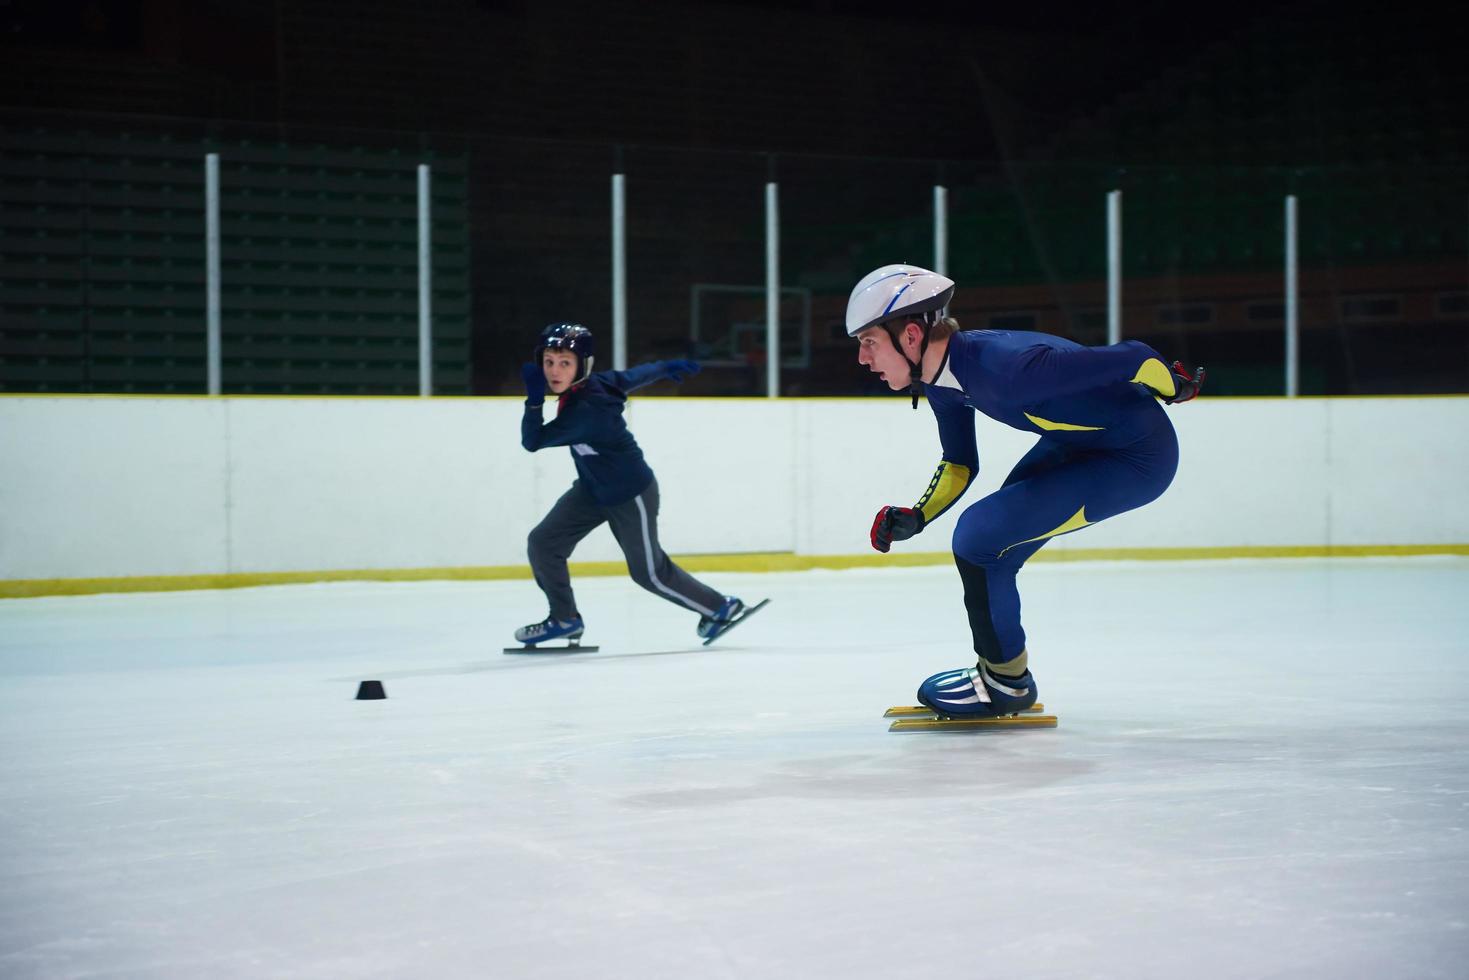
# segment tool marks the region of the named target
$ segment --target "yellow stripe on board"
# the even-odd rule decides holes
[[[344,581],[468,581],[530,579],[528,565],[370,570],[332,570],[201,575],[0,580],[0,599],[114,593],[185,591]],[[1029,561],[1047,562],[1290,558],[1383,557],[1438,555],[1469,556],[1469,544],[1443,545],[1276,546],[1168,548],[1059,549],[1035,554]],[[953,564],[951,552],[906,553],[810,556],[787,553],[767,553],[673,556],[683,568],[697,572],[769,572],[832,569],[911,567]],[[626,575],[626,564],[621,561],[571,563],[571,574],[578,576]]]
[[[215,396],[202,393],[173,393],[69,392],[47,392],[0,392],[0,400],[86,399],[204,401],[215,402],[232,400],[349,400],[372,401],[392,400],[426,404],[420,395],[360,395],[231,393]],[[1399,394],[1313,395],[1212,395],[1214,401],[1253,402],[1268,400],[1298,403],[1313,401],[1456,400],[1469,399],[1469,394],[1445,393],[1405,393]],[[692,401],[718,403],[745,402],[768,404],[773,401],[792,403],[838,403],[871,405],[874,400],[872,396],[780,396],[773,399],[763,395],[741,396],[707,395],[658,395],[648,391],[639,397],[655,397],[671,401]],[[523,402],[524,394],[490,395],[436,395],[432,400]],[[900,395],[895,393],[888,396],[893,402],[908,397],[906,391]]]

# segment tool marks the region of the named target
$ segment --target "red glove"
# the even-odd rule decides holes
[[[921,510],[888,505],[880,509],[875,518],[870,534],[872,546],[880,552],[887,553],[893,541],[908,539],[921,531],[927,521]]]
[[[1175,404],[1191,400],[1199,394],[1203,386],[1205,378],[1205,370],[1201,367],[1197,368],[1193,374],[1179,361],[1174,361],[1172,368],[1176,391],[1173,397],[1164,399],[1167,404]]]

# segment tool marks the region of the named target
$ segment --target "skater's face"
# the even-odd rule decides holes
[[[910,364],[894,345],[886,329],[880,326],[872,326],[858,333],[859,349],[859,363],[878,375],[895,391],[906,389],[910,385],[911,375]],[[905,325],[900,336],[905,345],[913,348],[910,356],[917,356],[917,342],[912,335],[922,336],[918,327],[912,323]]]
[[[578,356],[570,351],[548,349],[543,352],[542,365],[548,388],[551,392],[559,395],[567,390],[575,380],[578,366]]]

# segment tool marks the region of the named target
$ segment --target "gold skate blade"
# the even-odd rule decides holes
[[[889,728],[889,732],[952,731],[973,731],[998,729],[1053,728],[1058,726],[1058,719],[1055,715],[1033,714],[1018,714],[985,718],[962,718],[944,717],[906,718],[893,721]]]
[[[937,716],[937,712],[927,706],[917,705],[892,706],[886,710],[883,717],[898,718],[910,718],[933,717]],[[1044,703],[1038,702],[1023,711],[1019,714],[1038,714],[1044,712]]]

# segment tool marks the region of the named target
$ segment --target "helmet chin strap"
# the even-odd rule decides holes
[[[919,397],[923,392],[923,383],[921,375],[921,364],[928,345],[928,337],[926,331],[920,347],[919,358],[917,362],[907,358],[906,352],[904,356],[910,366],[910,394],[912,398],[912,409],[917,410]]]
[[[919,356],[916,362],[908,356],[898,337],[894,337],[896,347],[910,366],[910,393],[912,400],[912,409],[917,410],[919,397],[923,394],[922,362],[929,344],[929,331],[933,322],[925,315],[922,319],[914,319],[909,321],[920,325],[922,332],[922,340],[920,344]]]
[[[922,362],[929,344],[929,331],[934,322],[929,314],[919,318],[908,319],[904,323],[904,330],[908,322],[920,325],[922,336],[919,351],[919,356],[916,362],[906,354],[902,341],[902,331],[889,325],[884,325],[895,348],[910,366],[910,394],[912,398],[912,409],[917,410],[919,397],[923,394]]]

